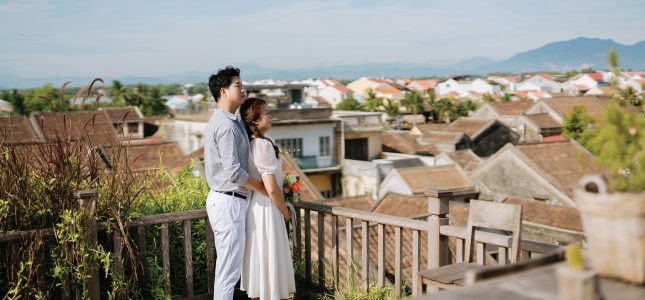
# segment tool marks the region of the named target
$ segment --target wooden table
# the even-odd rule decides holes
[[[429,300],[476,299],[502,299],[533,300],[537,299],[544,300],[558,300],[558,293],[557,280],[555,272],[556,268],[564,263],[558,263],[511,275],[501,277],[478,283],[472,286],[458,288],[453,290],[441,291],[433,295],[424,295],[413,299],[415,300]],[[605,300],[617,299],[626,300],[636,299],[641,300],[645,299],[645,287],[630,284],[616,280],[601,278],[600,283],[601,292]]]

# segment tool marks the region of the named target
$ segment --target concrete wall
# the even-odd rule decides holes
[[[472,149],[474,153],[481,157],[490,156],[494,154],[508,143],[517,143],[519,140],[519,135],[513,131],[508,127],[496,122],[475,138],[472,142]]]
[[[528,166],[509,149],[507,148],[492,158],[470,175],[471,180],[476,183],[482,194],[492,196],[494,200],[499,202],[509,197],[524,199],[532,199],[535,195],[549,196],[547,203],[566,206],[575,207],[575,204],[572,199],[557,189]]]
[[[522,229],[522,239],[526,239],[557,245],[564,245],[572,243],[580,243],[583,248],[586,248],[586,244],[583,232],[580,232],[557,228],[540,224],[528,222],[523,222]]]
[[[184,153],[188,154],[204,146],[204,134],[208,122],[195,122],[180,120],[173,120],[168,122],[170,126],[168,129],[173,132],[169,133],[170,141],[176,141]]]
[[[284,126],[278,126],[276,125],[265,134],[274,140],[283,139],[292,139],[303,138],[303,148],[302,150],[303,156],[319,156],[319,137],[326,136],[330,138],[331,148],[332,152],[334,148],[333,142],[335,142],[334,135],[335,127],[335,123],[325,123],[321,124],[314,124],[296,125],[292,124]]]
[[[380,132],[375,131],[373,132],[345,132],[345,139],[349,139],[368,138],[368,158],[371,162],[372,159],[379,158],[382,152],[382,148],[381,137]]]

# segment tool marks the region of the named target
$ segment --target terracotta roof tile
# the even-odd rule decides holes
[[[378,89],[377,92],[384,94],[401,94],[401,91],[397,89],[393,88],[391,89]]]
[[[538,75],[544,78],[549,80],[553,80],[552,76],[546,73],[537,73],[539,74],[535,74],[536,77]]]
[[[518,116],[531,107],[535,103],[529,99],[525,101],[511,101],[505,102],[499,101],[487,102],[490,106],[494,108],[500,115],[509,115]]]
[[[579,85],[575,85],[576,88],[580,90],[587,90],[590,88],[586,85],[580,84]]]
[[[195,157],[200,158],[198,159],[200,160],[195,162],[199,162],[204,160],[204,147],[201,147],[180,159],[174,162],[168,166],[173,173],[176,174],[182,169],[190,165]]]
[[[480,162],[469,162],[464,168],[465,171],[469,172],[474,170],[478,168],[482,163]]]
[[[364,211],[371,211],[375,203],[366,195],[361,196],[349,197],[333,198],[327,199],[319,202],[323,204],[341,207],[359,210]]]
[[[411,134],[407,133],[398,133],[389,131],[391,132],[381,132],[381,138],[384,152],[392,152],[406,154],[416,154],[420,155],[435,156],[442,152],[436,146],[430,145],[422,145],[417,142],[415,138]]]
[[[332,87],[338,90],[343,93],[347,93],[349,90],[346,86],[342,85],[333,85]]]
[[[574,106],[581,105],[586,106],[588,115],[598,120],[602,117],[602,113],[604,112],[605,108],[605,104],[597,98],[592,96],[587,96],[585,97],[569,97],[547,98],[542,100],[549,104],[553,109],[563,117],[569,115],[572,110]]]
[[[38,126],[35,130],[40,131],[43,123],[42,132],[46,141],[51,141],[56,140],[56,132],[62,134],[66,129],[71,139],[88,138],[94,146],[114,145],[117,141],[115,130],[105,111],[88,111],[86,112],[69,112],[53,114],[54,113],[32,113],[30,117],[33,126]],[[35,120],[36,124],[33,124]]]
[[[593,79],[594,80],[598,82],[603,82],[603,77],[601,73],[589,73],[585,74],[587,75]]]
[[[525,115],[526,118],[530,120],[530,121],[541,129],[554,128],[561,128],[563,124],[561,124],[555,120],[548,113],[544,113],[542,114],[535,114]]]
[[[455,189],[463,189],[474,188],[474,185],[470,183],[468,179],[453,165],[448,165],[446,166],[422,167],[406,168],[398,169],[398,171],[404,180],[412,190],[413,194],[419,194],[424,193],[425,190],[432,188]]]
[[[30,126],[29,122],[25,116],[18,117],[12,117],[0,118],[0,142],[13,143],[23,143],[36,142],[37,140],[35,135]]]
[[[481,161],[478,156],[471,151],[467,150],[460,150],[455,152],[447,153],[447,154],[453,161],[463,168],[465,168],[468,163],[473,162],[479,163]]]
[[[116,108],[100,108],[100,110],[106,111],[111,122],[116,122],[121,121],[127,113],[126,121],[144,120],[144,117],[140,113],[135,107],[118,107]]]
[[[463,118],[459,118],[444,130],[444,132],[464,132],[469,138],[473,139],[478,132],[492,123],[496,121],[492,120],[478,120]]]
[[[165,143],[134,145],[117,147],[107,146],[103,147],[103,152],[106,158],[109,158],[114,151],[120,151],[121,149],[127,151],[128,163],[131,164],[134,162],[133,169],[135,171],[141,171],[153,169],[160,167],[160,162],[162,167],[168,166],[182,158],[181,152],[176,144],[171,142],[167,142]]]
[[[558,184],[568,192],[569,196],[573,196],[574,188],[579,180],[584,176],[590,174],[603,174],[605,171],[597,166],[593,156],[576,143],[569,139],[561,141],[545,143],[520,144],[515,146],[524,156],[547,175],[552,180]]]
[[[435,141],[444,141],[457,142],[457,138],[460,136],[460,132],[451,132],[431,131],[426,131],[425,133],[421,135],[420,139],[422,140]]]
[[[401,138],[409,145],[413,146],[415,151],[417,155],[436,156],[438,155],[442,152],[436,146],[432,145],[423,145],[419,143],[418,142],[415,138],[415,137],[408,133],[402,133],[398,135]]]
[[[519,204],[523,206],[522,215],[522,220],[564,229],[582,232],[583,228],[579,210],[575,208],[561,206],[557,206],[536,201],[529,201],[511,198],[507,198],[503,203]]]

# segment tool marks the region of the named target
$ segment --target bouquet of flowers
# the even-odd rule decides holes
[[[284,177],[283,184],[284,198],[285,202],[290,203],[297,202],[299,199],[299,195],[300,187],[303,181],[300,176],[294,175],[288,175],[288,174]]]

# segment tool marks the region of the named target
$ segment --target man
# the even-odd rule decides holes
[[[210,190],[206,204],[207,213],[214,232],[217,255],[216,270],[214,286],[214,299],[232,299],[235,286],[240,277],[245,245],[246,206],[246,199],[250,198],[252,190],[268,195],[264,185],[260,182],[249,177],[247,168],[249,152],[249,142],[243,119],[234,112],[245,102],[245,91],[239,78],[240,70],[229,65],[209,77],[209,88],[218,106],[211,117],[205,131],[205,165],[206,177]]]

